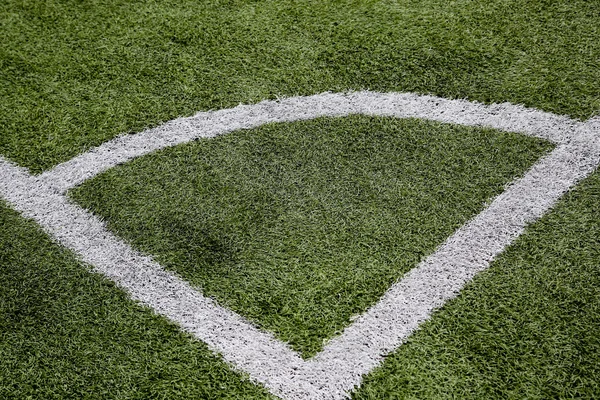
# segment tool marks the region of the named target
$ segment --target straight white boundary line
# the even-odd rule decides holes
[[[385,355],[397,348],[433,311],[458,294],[459,290],[523,232],[525,226],[540,217],[571,187],[594,170],[600,162],[600,121],[594,120],[583,123],[559,116],[508,104],[486,106],[461,100],[449,100],[411,94],[358,92],[349,94],[327,94],[286,99],[279,102],[263,102],[256,105],[200,114],[188,119],[181,119],[137,135],[122,136],[56,167],[40,176],[31,176],[27,171],[0,158],[0,195],[26,216],[35,220],[54,238],[80,256],[82,260],[126,290],[132,297],[173,321],[220,353],[225,359],[276,394],[286,399],[342,399],[361,382],[362,376],[381,363]],[[66,190],[115,165],[158,149],[191,140],[277,121],[290,121],[328,115],[342,116],[355,113],[429,119],[466,125],[479,125],[546,138],[559,144],[555,150],[535,164],[523,177],[512,184],[481,213],[455,233],[429,257],[389,289],[379,302],[329,343],[315,358],[305,362],[286,345],[267,333],[260,331],[235,313],[220,306],[204,296],[174,274],[164,270],[149,257],[140,254],[109,232],[100,220],[69,200],[64,194]]]

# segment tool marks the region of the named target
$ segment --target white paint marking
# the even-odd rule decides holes
[[[41,179],[63,192],[108,169],[132,159],[169,146],[185,143],[198,138],[211,137],[241,129],[249,129],[268,123],[313,119],[324,116],[344,116],[352,114],[364,114],[404,118],[411,117],[464,125],[489,127],[543,138],[556,143],[565,143],[582,123],[565,117],[509,104],[484,105],[463,100],[451,100],[428,96],[420,96],[409,93],[388,93],[384,94],[365,91],[346,94],[335,94],[327,93],[313,96],[288,98],[280,101],[264,101],[254,105],[243,105],[230,109],[199,113],[192,117],[176,119],[161,126],[133,135],[120,136],[53,168],[41,175]]]
[[[339,336],[333,339],[315,359],[317,363],[329,365],[328,369],[340,376],[339,382],[359,384],[362,376],[381,363],[383,354],[388,354],[398,347],[421,323],[429,318],[434,310],[458,295],[459,291],[478,273],[486,269],[495,258],[522,233],[527,225],[539,218],[571,187],[594,170],[600,161],[600,141],[597,133],[592,140],[575,140],[569,144],[560,146],[533,166],[523,177],[515,182],[492,202],[490,206],[456,232],[428,258],[403,276],[402,280],[391,287],[377,304],[360,317]]]
[[[271,334],[260,331],[233,312],[218,305],[194,289],[186,282],[164,269],[150,258],[135,251],[126,243],[111,234],[100,220],[22,169],[0,158],[0,194],[25,216],[34,219],[43,229],[60,243],[80,256],[83,261],[93,266],[95,270],[115,282],[129,293],[132,298],[147,305],[160,314],[176,322],[184,329],[204,341],[213,349],[222,354],[224,358],[242,370],[260,372],[251,376],[265,383],[276,369],[292,370],[303,363],[302,359],[285,344],[275,339]],[[305,394],[311,394],[309,389]]]
[[[559,116],[508,104],[486,106],[461,100],[450,100],[411,94],[358,92],[349,94],[329,94],[285,99],[280,102],[263,102],[256,105],[199,114],[191,118],[176,120],[163,126],[135,135],[122,136],[56,167],[36,178],[0,157],[0,195],[26,216],[34,219],[54,238],[80,256],[82,260],[126,290],[132,297],[173,321],[220,353],[225,359],[276,394],[286,399],[343,399],[361,382],[362,376],[381,363],[384,357],[398,347],[436,309],[452,298],[479,272],[487,268],[492,260],[523,232],[525,227],[545,213],[567,190],[594,170],[600,162],[600,118],[583,123]],[[140,254],[109,232],[101,221],[69,200],[64,194],[70,188],[120,163],[162,148],[239,129],[255,127],[268,122],[279,122],[350,114],[363,114],[420,118],[466,125],[486,126],[545,138],[559,144],[553,152],[535,164],[528,172],[494,200],[489,207],[455,233],[429,257],[390,288],[378,303],[336,337],[313,359],[304,361],[286,345],[201,294],[175,275],[164,270],[149,257]]]

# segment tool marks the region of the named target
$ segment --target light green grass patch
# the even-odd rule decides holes
[[[123,1],[3,0],[0,7],[0,153],[37,173],[120,134],[135,131],[202,110],[225,108],[283,96],[366,89],[383,92],[408,91],[488,102],[509,101],[583,119],[600,112],[600,48],[599,33],[600,3],[596,0],[495,0],[357,1],[275,0],[265,1],[241,0],[195,1],[149,0]]]
[[[323,341],[343,329],[355,314],[364,312],[393,283],[477,212],[494,196],[552,146],[546,142],[516,134],[409,119],[355,116],[270,125],[167,149],[112,169],[70,193],[79,203],[106,219],[110,228],[145,253],[155,255],[157,260],[224,304],[275,333],[307,357],[321,349]]]
[[[561,200],[554,210],[530,227],[489,269],[475,278],[456,299],[448,303],[379,368],[367,376],[354,399],[600,399],[600,216],[600,173],[596,172]]]

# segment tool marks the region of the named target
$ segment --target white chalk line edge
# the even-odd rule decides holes
[[[403,93],[356,92],[344,94],[328,93],[239,106],[231,109],[201,113],[189,118],[182,118],[138,134],[120,136],[35,177],[0,156],[0,195],[27,217],[32,218],[57,241],[73,251],[86,263],[127,291],[131,297],[178,324],[185,330],[206,343],[227,361],[283,399],[343,399],[360,383],[362,377],[382,362],[383,358],[398,347],[436,309],[452,298],[479,272],[487,268],[492,260],[523,232],[526,226],[540,217],[570,188],[593,171],[600,162],[600,120],[574,121],[569,118],[505,103],[490,105]],[[240,316],[205,297],[187,283],[109,232],[102,221],[67,198],[66,191],[92,177],[123,162],[166,147],[241,129],[253,128],[269,122],[280,122],[351,114],[390,116],[401,118],[412,117],[471,126],[482,126],[544,138],[558,144],[555,149],[536,163],[523,177],[515,181],[482,212],[458,230],[431,255],[391,287],[378,303],[347,327],[341,335],[332,339],[316,357],[306,361],[270,333],[261,331]]]

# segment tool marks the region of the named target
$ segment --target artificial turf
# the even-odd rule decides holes
[[[264,399],[269,397],[266,391],[254,385],[244,376],[234,372],[202,343],[181,332],[178,327],[157,316],[150,310],[136,304],[111,282],[91,272],[76,260],[70,252],[54,243],[31,221],[26,220],[0,202],[0,380],[0,398],[5,399],[239,399]]]
[[[356,399],[600,399],[600,241],[600,173],[596,172],[561,200],[555,209],[532,226],[484,272],[477,276],[456,299],[452,300],[377,369],[367,376],[362,388],[354,395]]]
[[[600,44],[599,37],[600,0],[471,0],[249,1],[4,0],[0,6],[0,154],[38,173],[124,132],[133,133],[179,116],[282,96],[357,89],[408,91],[488,102],[508,101],[584,119],[600,112]],[[597,172],[531,229],[489,271],[476,279],[457,299],[446,306],[379,369],[368,375],[356,398],[599,398],[598,294],[599,176]],[[228,369],[218,357],[162,319],[132,303],[118,288],[87,270],[28,221],[0,205],[0,398],[260,398],[268,395]]]
[[[308,357],[320,350],[324,341],[343,329],[354,315],[360,314],[377,301],[387,288],[480,210],[510,182],[553,146],[547,142],[521,135],[419,120],[355,115],[343,118],[328,118],[270,125],[170,148],[116,167],[73,190],[72,198],[107,221],[109,228],[216,299],[274,333]]]
[[[596,0],[513,0],[339,1],[273,0],[269,1],[123,0],[66,1],[6,0],[0,4],[0,98],[0,153],[37,173],[119,134],[138,131],[182,115],[190,115],[200,110],[224,108],[281,96],[364,89],[380,91],[409,91],[488,102],[510,101],[584,119],[600,112],[600,69],[596,67],[600,58],[600,2]]]

